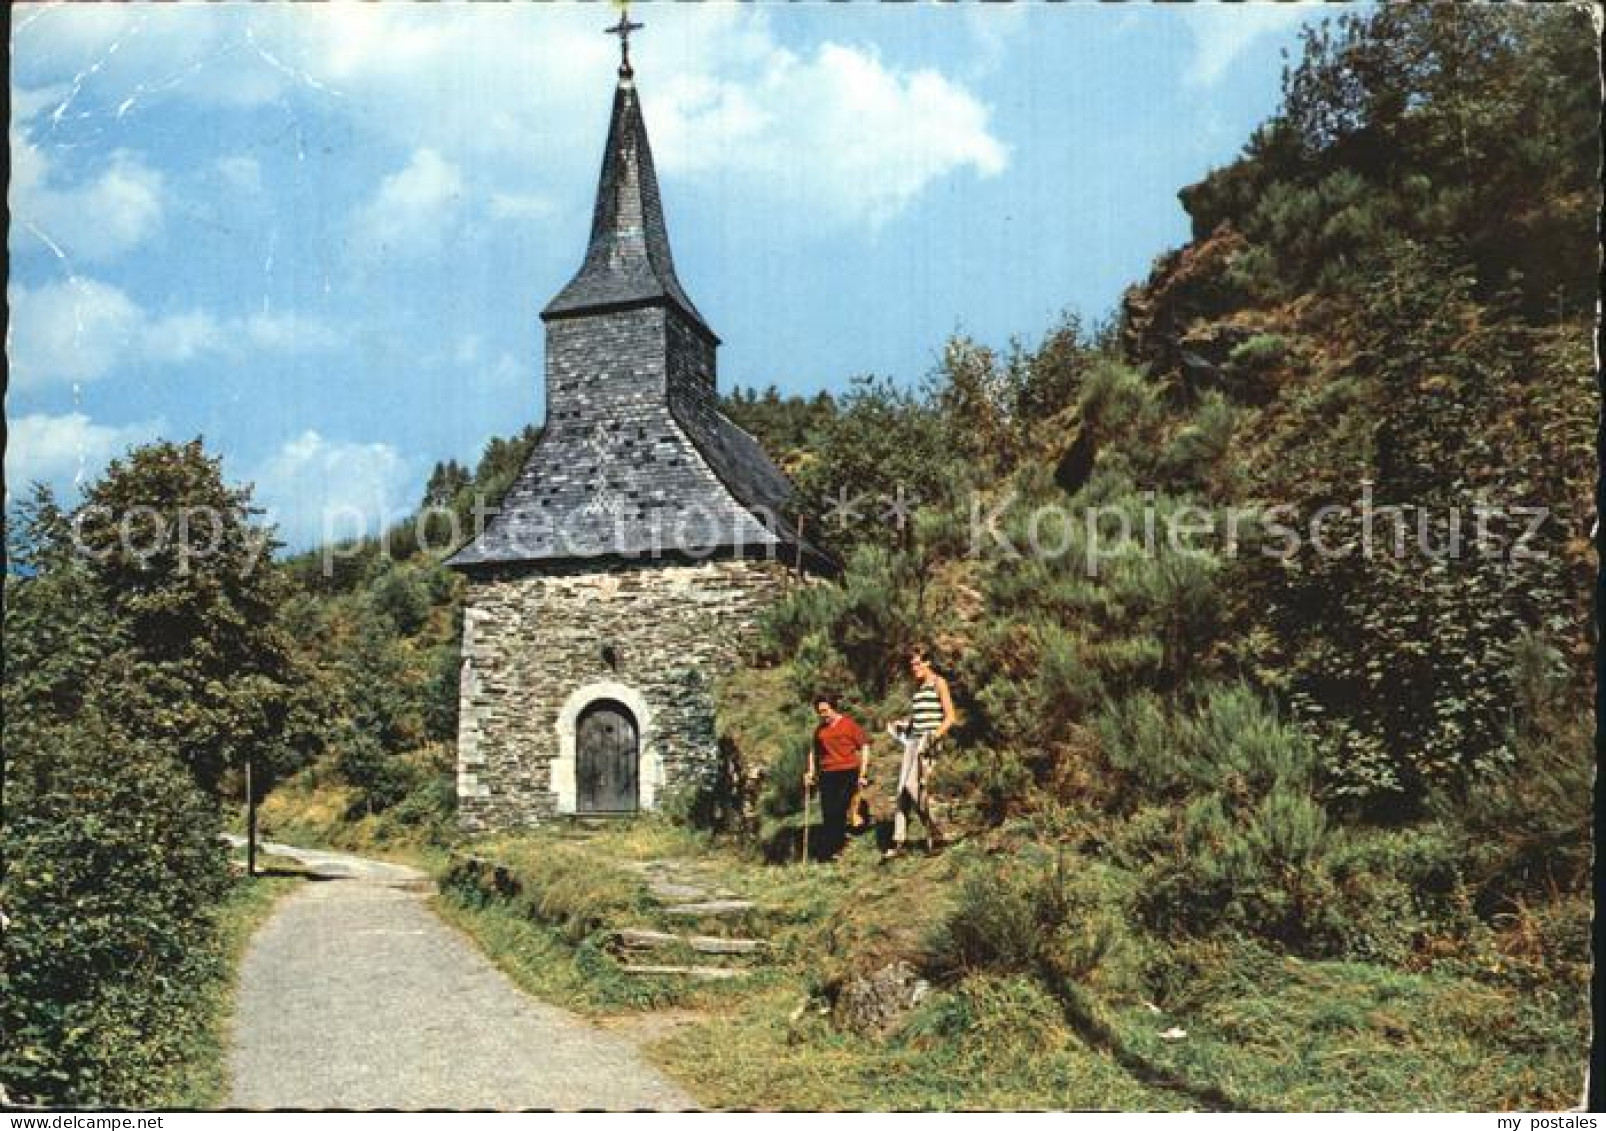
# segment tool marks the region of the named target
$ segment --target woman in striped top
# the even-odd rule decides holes
[[[928,789],[931,761],[937,745],[954,725],[956,718],[947,681],[932,668],[927,650],[921,646],[910,653],[910,668],[917,684],[911,703],[910,716],[894,729],[904,740],[904,757],[900,768],[892,845],[884,855],[888,860],[901,854],[906,840],[909,814],[917,815],[926,831],[928,846],[935,848],[942,839],[932,815]]]

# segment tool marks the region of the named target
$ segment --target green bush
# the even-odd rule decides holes
[[[397,758],[408,764],[398,776],[406,781],[405,791],[385,811],[381,829],[391,829],[405,837],[416,837],[421,834],[424,840],[439,845],[451,843],[457,836],[454,821],[457,805],[455,755],[450,745],[436,744]]]
[[[1164,480],[1173,490],[1190,486],[1213,489],[1222,496],[1230,496],[1231,479],[1223,465],[1232,448],[1237,422],[1237,412],[1220,392],[1213,390],[1204,395],[1192,419],[1176,432],[1160,455],[1159,467]]]
[[[405,636],[415,635],[426,624],[431,608],[432,595],[426,577],[417,570],[405,565],[396,564],[389,567],[375,580],[370,590],[371,599],[375,609],[389,620],[396,633]]]
[[[362,731],[354,731],[345,739],[336,762],[344,779],[358,790],[347,816],[354,819],[361,816],[382,813],[402,802],[426,780],[414,762],[400,754],[387,751],[372,735]]]
[[[188,1063],[205,1037],[220,961],[215,915],[227,881],[216,790],[231,764],[250,753],[260,768],[284,765],[285,719],[296,717],[295,693],[273,679],[284,674],[282,642],[265,624],[278,591],[273,580],[234,575],[249,538],[247,493],[223,489],[216,464],[194,445],[162,444],[115,464],[89,495],[109,507],[148,504],[173,508],[187,501],[224,503],[230,516],[225,559],[198,568],[169,556],[142,565],[112,552],[91,564],[77,558],[65,536],[70,520],[44,493],[7,530],[26,572],[5,578],[3,711],[6,820],[0,830],[6,958],[0,977],[0,1082],[10,1100],[56,1106],[158,1107],[175,1102],[189,1082]],[[94,538],[114,536],[103,521]]]
[[[981,746],[962,748],[954,758],[938,762],[935,787],[943,797],[970,797],[983,823],[992,826],[999,825],[1010,816],[1028,808],[1037,800],[1034,791],[1035,776],[1031,767],[1016,752]]]
[[[1074,882],[1062,855],[1052,866],[1034,866],[1018,859],[1006,865],[991,865],[964,875],[952,908],[927,941],[929,963],[934,973],[951,978],[979,972],[1028,974],[1041,979],[1056,995],[1066,983],[1084,982],[1105,960],[1119,939],[1119,918],[1090,884]]]
[[[807,767],[808,739],[805,733],[800,732],[798,741],[783,746],[780,755],[769,765],[764,788],[760,796],[761,838],[767,840],[774,834],[778,826],[789,821],[803,810],[803,776]]]
[[[11,1100],[76,1107],[104,1105],[149,1108],[175,1095],[194,1041],[202,1036],[206,986],[220,973],[213,917],[226,874],[216,810],[172,757],[98,728],[66,731],[49,751],[19,751],[7,740],[8,781],[19,760],[50,759],[49,785],[31,796],[8,795],[8,814],[0,839],[6,870],[0,896],[7,917],[5,973],[0,974],[0,1024],[6,1035],[0,1077]]]
[[[1248,686],[1236,684],[1208,688],[1192,710],[1179,710],[1152,693],[1140,693],[1110,703],[1096,723],[1109,765],[1126,779],[1132,799],[1180,801],[1206,790],[1241,796],[1263,796],[1280,784],[1294,791],[1312,788],[1316,749],[1300,729],[1285,722]]]
[[[801,700],[824,688],[849,700],[877,700],[883,696],[907,649],[923,637],[921,597],[925,584],[919,559],[913,553],[865,544],[851,554],[839,579],[796,589],[764,615],[761,626],[766,652],[773,659],[788,659],[795,665],[799,679],[794,691]]]
[[[1281,335],[1272,333],[1261,333],[1253,336],[1233,348],[1229,356],[1230,363],[1253,372],[1259,372],[1277,366],[1287,355],[1289,347],[1287,339]]]
[[[795,478],[802,507],[821,520],[816,532],[846,554],[864,545],[908,547],[913,534],[909,526],[886,521],[883,512],[892,499],[903,498],[922,510],[952,497],[965,469],[956,451],[944,415],[928,396],[900,388],[885,378],[855,377],[849,392],[837,399],[837,413],[821,420],[809,436],[813,457],[798,468]],[[838,507],[843,499],[857,505]]]
[[[1328,863],[1344,909],[1339,925],[1343,954],[1356,959],[1405,965],[1429,937],[1461,937],[1470,927],[1462,877],[1463,849],[1451,831],[1441,824],[1431,823],[1409,828],[1381,830],[1357,830],[1336,844]]]
[[[1104,438],[1136,430],[1156,416],[1158,405],[1152,388],[1136,370],[1109,359],[1102,359],[1091,367],[1083,381],[1079,403],[1080,416]]]
[[[1514,736],[1515,764],[1510,770],[1489,775],[1461,790],[1435,793],[1429,807],[1452,830],[1460,848],[1465,876],[1484,914],[1502,911],[1521,901],[1583,891],[1588,883],[1593,851],[1593,779],[1596,764],[1591,746],[1591,719],[1582,715],[1553,722],[1553,728],[1531,729]]]
[[[1130,827],[1117,852],[1141,874],[1138,908],[1144,922],[1157,932],[1199,935],[1236,931],[1274,942],[1303,953],[1330,954],[1339,949],[1339,897],[1326,863],[1331,839],[1325,813],[1313,799],[1279,786],[1257,804],[1233,803],[1214,793],[1198,798],[1181,809],[1164,811]]]
[[[454,742],[457,736],[461,681],[461,667],[460,636],[454,634],[453,639],[437,647],[425,694],[424,715],[425,730],[430,739],[440,742]]]

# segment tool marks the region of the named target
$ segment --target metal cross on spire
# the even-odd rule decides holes
[[[628,14],[628,1],[620,4],[621,12],[618,24],[605,29],[605,33],[619,36],[621,46],[621,63],[619,71],[621,77],[631,77],[633,73],[629,58],[629,36],[632,31],[640,30],[645,25],[630,20]]]

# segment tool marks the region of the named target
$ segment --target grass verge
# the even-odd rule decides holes
[[[836,1031],[826,1016],[801,1004],[798,989],[777,987],[744,1001],[740,1007],[682,1028],[648,1050],[649,1057],[702,1102],[718,1108],[815,1110],[1174,1110],[1186,1105],[1174,1094],[1137,1081],[1103,1051],[1088,1047],[1062,1023],[1058,1004],[1026,977],[980,977],[928,997],[894,1037],[882,1043]]]
[[[278,902],[303,881],[291,875],[267,875],[251,880],[238,876],[218,911],[218,944],[223,964],[220,976],[206,987],[199,1007],[204,1016],[183,1073],[172,1096],[151,1106],[193,1109],[213,1109],[221,1106],[227,1098],[228,1086],[226,1061],[240,963],[253,933],[268,919]]]

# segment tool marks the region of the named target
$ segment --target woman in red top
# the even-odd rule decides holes
[[[837,710],[833,698],[819,694],[815,700],[815,708],[820,720],[809,752],[805,783],[812,786],[818,779],[823,813],[823,825],[820,848],[821,858],[828,861],[836,859],[844,848],[849,803],[856,787],[866,781],[869,752],[868,736],[854,720]]]

